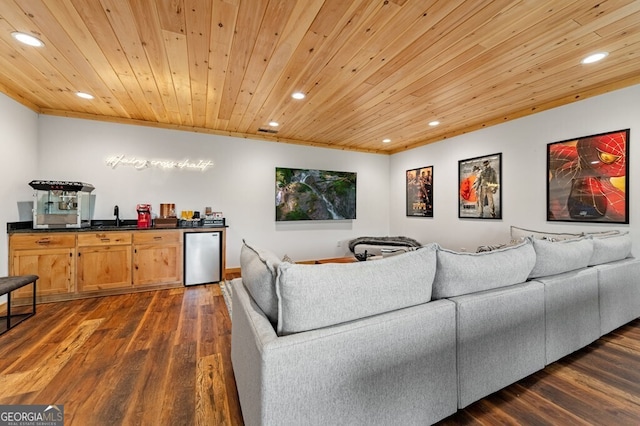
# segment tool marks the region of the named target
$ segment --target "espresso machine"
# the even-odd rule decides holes
[[[138,204],[136,209],[138,214],[137,225],[138,228],[150,228],[152,223],[151,212],[151,204]]]

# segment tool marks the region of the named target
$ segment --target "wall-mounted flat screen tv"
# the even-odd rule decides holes
[[[321,220],[343,220],[356,218],[356,173],[350,172],[329,171],[321,170],[284,168],[276,167],[275,191],[276,221]]]

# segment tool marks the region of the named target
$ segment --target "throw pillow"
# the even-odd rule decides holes
[[[433,288],[433,298],[438,299],[452,297],[521,283],[525,282],[535,263],[535,253],[529,238],[520,244],[490,251],[477,253],[457,252],[441,248],[437,249],[437,268]]]
[[[558,274],[587,267],[593,253],[593,241],[591,237],[583,237],[568,240],[552,241],[537,239],[532,239],[536,255],[536,260],[535,265],[529,276],[530,279]]]
[[[573,239],[578,237],[583,236],[583,233],[557,233],[542,231],[538,231],[526,229],[514,226],[510,227],[511,238],[514,239],[524,237],[532,237],[535,239],[546,239],[556,241],[568,239]]]
[[[590,235],[594,237],[603,237],[607,236],[620,235],[622,231],[616,230],[610,230],[606,231],[590,232],[585,232],[584,236],[585,235]]]
[[[277,291],[279,306],[277,331],[280,336],[325,327],[428,302],[431,300],[432,285],[436,266],[435,244],[429,244],[417,250],[373,261],[346,263],[329,263],[313,265],[281,263],[278,268]]]
[[[242,281],[247,290],[256,303],[273,324],[277,322],[278,312],[278,305],[275,287],[277,268],[281,262],[277,256],[269,251],[260,249],[248,244],[243,239],[243,244],[240,257]]]
[[[477,253],[493,251],[499,249],[503,248],[507,246],[506,244],[498,244],[494,245],[484,245],[478,246],[476,251]]]
[[[604,235],[597,237],[593,236],[593,253],[588,264],[590,266],[621,260],[631,256],[632,246],[632,240],[628,232],[623,233]]]

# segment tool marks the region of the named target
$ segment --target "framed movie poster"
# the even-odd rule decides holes
[[[629,224],[628,180],[625,175],[628,169],[629,129],[593,135],[547,144],[547,221],[556,221],[614,223]]]
[[[407,170],[406,175],[406,216],[433,217],[433,166],[429,166],[415,169]]]
[[[459,218],[492,219],[502,219],[501,200],[501,153],[491,155],[467,159],[459,161]]]

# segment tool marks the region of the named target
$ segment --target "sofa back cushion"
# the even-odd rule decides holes
[[[531,239],[526,239],[522,243],[491,251],[477,253],[457,252],[445,249],[439,247],[437,251],[437,267],[433,289],[433,298],[437,299],[453,297],[485,290],[519,284],[526,280],[535,263],[535,253],[532,246]]]
[[[256,303],[274,325],[277,321],[277,316],[278,304],[275,286],[278,266],[281,262],[276,255],[269,251],[257,248],[248,244],[243,240],[240,257],[242,281],[248,292]]]
[[[611,234],[598,236],[594,233],[593,238],[593,253],[588,264],[592,266],[624,259],[631,256],[632,246],[632,240],[628,232],[623,233]]]
[[[431,298],[432,286],[436,265],[436,244],[429,244],[417,250],[377,260],[351,263],[332,263],[313,265],[281,263],[278,268],[277,289],[279,305],[277,331],[279,335],[283,335],[321,328],[428,302]]]
[[[536,255],[536,260],[535,265],[529,276],[531,279],[558,274],[587,267],[593,253],[593,241],[591,237],[581,237],[573,239],[557,241],[553,241],[533,239],[533,245]]]

